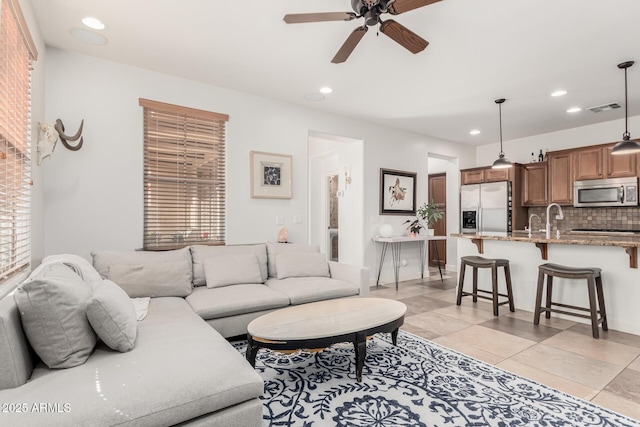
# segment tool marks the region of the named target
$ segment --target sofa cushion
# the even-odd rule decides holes
[[[0,299],[0,390],[17,387],[25,383],[31,375],[33,368],[29,347],[26,337],[23,330],[18,309],[12,294]]]
[[[252,244],[247,245],[208,246],[202,245],[194,245],[190,247],[193,264],[193,282],[194,286],[204,286],[206,283],[204,268],[204,260],[211,257],[233,254],[241,254],[254,253],[258,258],[258,262],[260,267],[261,277],[260,283],[263,283],[268,278],[267,261],[267,254],[265,244]]]
[[[136,345],[132,351],[124,353],[114,352],[100,342],[93,354],[85,364],[72,369],[50,370],[41,365],[35,368],[30,381],[20,387],[0,392],[0,400],[4,402],[29,402],[29,409],[34,403],[51,405],[57,409],[55,414],[50,411],[0,415],[1,425],[66,426],[164,426],[180,424],[186,421],[197,422],[199,417],[218,412],[248,401],[255,401],[263,393],[263,381],[242,355],[214,330],[195,314],[183,298],[151,298],[148,316],[139,324]]]
[[[298,278],[276,279],[270,279],[264,284],[268,287],[288,296],[292,305],[302,304],[322,300],[336,298],[353,296],[359,294],[359,289],[356,285],[343,281],[330,278],[314,277],[296,277]]]
[[[189,296],[186,299],[196,313],[206,320],[211,319],[289,306],[289,298],[285,295],[261,284],[242,284],[210,289],[201,287],[194,289],[194,292]]]
[[[134,347],[137,331],[137,316],[133,303],[124,290],[110,280],[104,280],[94,288],[94,294],[87,303],[87,317],[94,330],[106,345],[112,349],[122,352],[130,351]]]
[[[266,244],[268,257],[268,273],[269,277],[278,278],[276,262],[277,254],[285,252],[320,252],[319,245],[317,244],[312,245],[289,243],[279,243],[269,242]]]
[[[204,267],[207,287],[212,288],[238,284],[256,284],[264,282],[261,275],[258,258],[255,253],[238,253],[209,257],[204,260]]]
[[[83,364],[91,354],[96,343],[95,334],[90,325],[86,315],[86,304],[91,296],[91,289],[77,274],[64,264],[50,264],[37,275],[32,277],[17,288],[14,297],[20,312],[25,333],[32,347],[45,364],[51,368],[69,368]]]
[[[188,247],[177,250],[157,252],[153,251],[92,251],[93,265],[103,278],[111,280],[124,289],[130,297],[164,297],[168,296],[185,297],[191,293],[192,272],[191,257]]]
[[[284,279],[290,277],[330,277],[328,263],[324,254],[317,252],[281,252],[276,255],[276,267],[278,279]]]

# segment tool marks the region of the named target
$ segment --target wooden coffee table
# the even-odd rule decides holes
[[[248,326],[248,347],[246,355],[248,361],[254,368],[257,353],[260,347],[278,351],[308,348],[323,348],[339,342],[353,342],[355,351],[356,365],[356,376],[359,383],[362,378],[362,372],[366,355],[366,337],[381,332],[390,332],[393,344],[397,344],[398,329],[403,324],[406,306],[398,301],[380,298],[347,298],[322,301],[288,307],[262,316],[252,321]]]

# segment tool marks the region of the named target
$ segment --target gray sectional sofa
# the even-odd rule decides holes
[[[248,323],[262,314],[290,305],[326,299],[368,295],[368,269],[324,260],[316,245],[264,244],[216,247],[198,246],[167,252],[129,252],[97,251],[92,254],[93,264],[74,256],[48,257],[14,293],[0,300],[0,425],[95,426],[129,425],[134,426],[189,425],[200,426],[258,426],[262,424],[262,380],[225,338],[245,334]],[[73,304],[65,303],[66,291],[78,300]],[[73,317],[75,324],[63,325]],[[88,297],[86,304],[76,302]],[[134,301],[139,312],[132,311]]]

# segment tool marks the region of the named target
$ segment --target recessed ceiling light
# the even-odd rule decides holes
[[[70,30],[71,35],[75,38],[83,42],[93,45],[101,46],[107,44],[107,39],[101,34],[85,29],[76,28]]]
[[[581,111],[581,108],[579,107],[573,107],[569,109],[568,108],[567,113],[575,113]]]
[[[557,90],[550,95],[553,97],[557,97],[562,96],[567,94],[567,91],[563,90]]]
[[[82,23],[86,26],[92,29],[98,30],[102,30],[105,28],[105,24],[103,22],[96,18],[92,17],[86,17],[82,19]]]
[[[329,94],[333,92],[333,89],[329,87],[322,87],[320,90],[321,93],[324,94]]]
[[[470,135],[476,135],[481,133],[480,130],[473,129],[475,130],[471,130],[470,133],[469,131]]]
[[[305,100],[314,102],[321,101],[325,99],[324,95],[323,95],[319,93],[308,93],[304,95],[304,98]]]

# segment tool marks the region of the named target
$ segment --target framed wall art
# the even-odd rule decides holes
[[[277,198],[290,199],[292,196],[292,156],[290,155],[251,151],[250,153],[251,183],[251,198]]]
[[[416,173],[380,168],[380,215],[415,215],[416,211]]]

